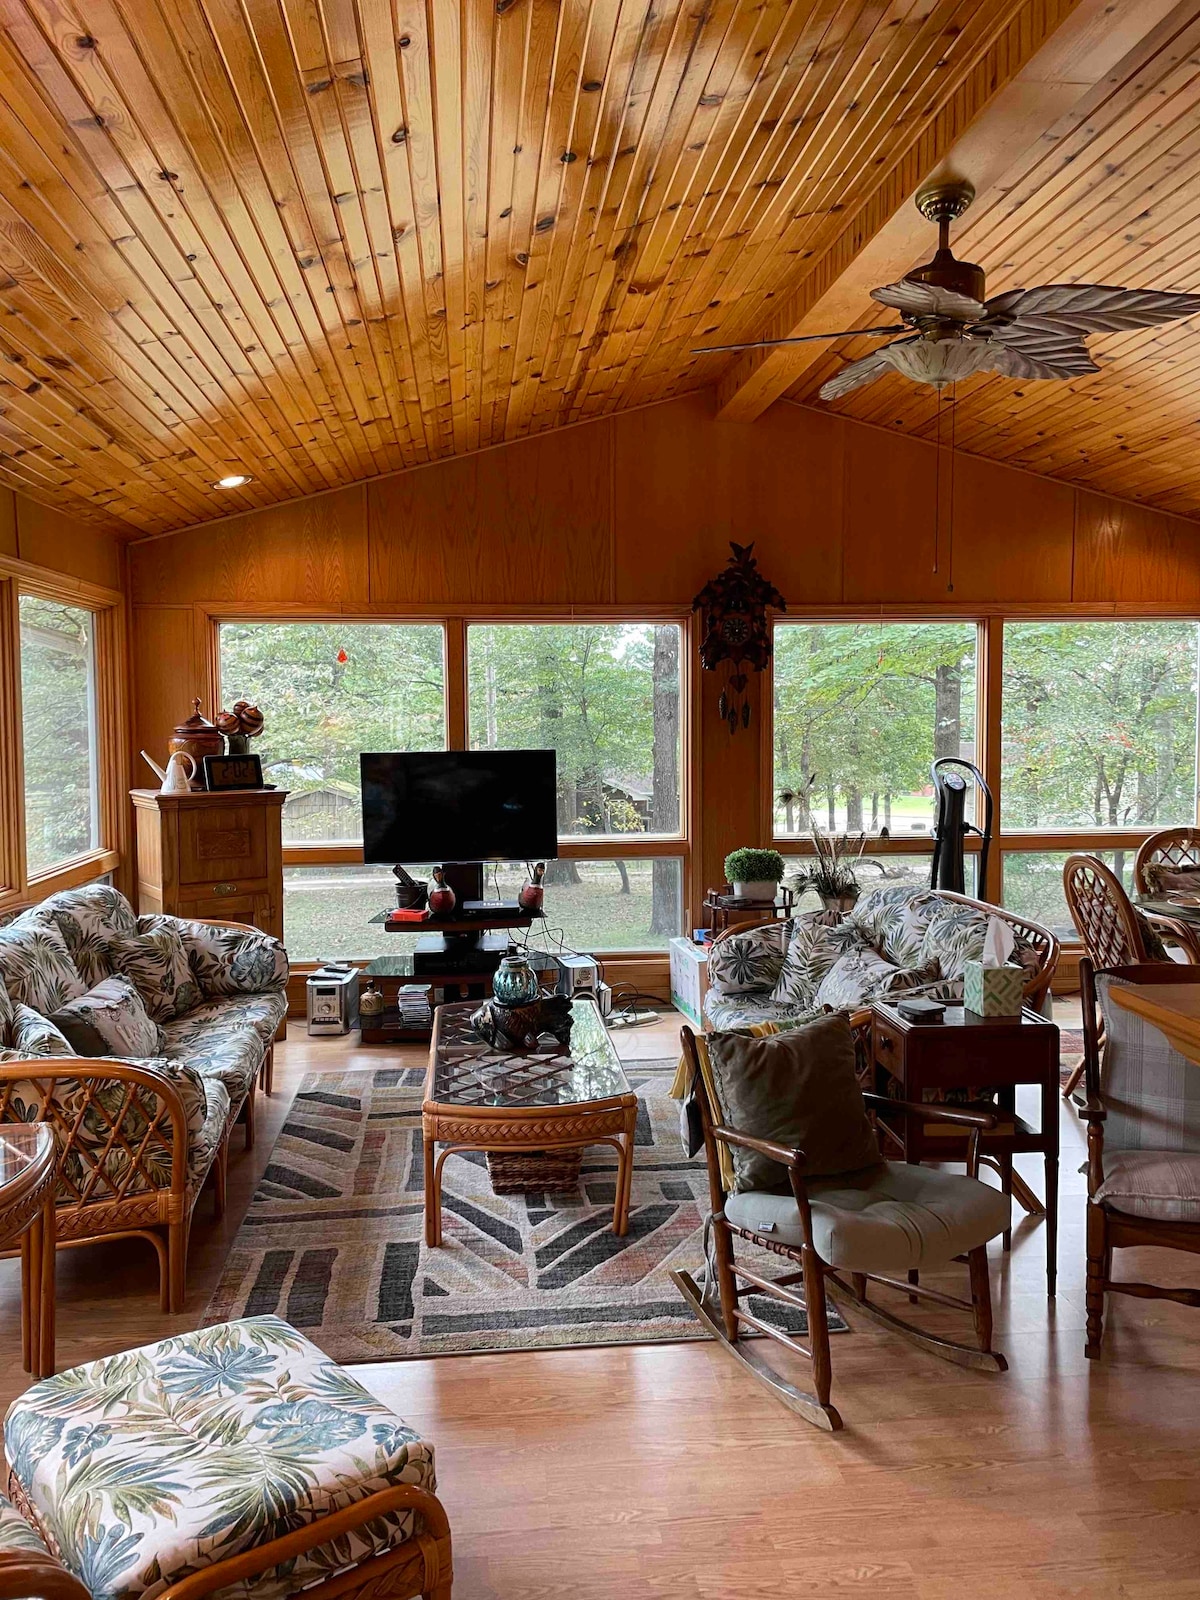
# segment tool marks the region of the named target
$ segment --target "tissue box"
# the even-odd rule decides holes
[[[986,966],[979,960],[967,960],[964,965],[964,1006],[980,1016],[1019,1016],[1022,1010],[1024,970],[1021,966],[1010,963],[1002,966]]]

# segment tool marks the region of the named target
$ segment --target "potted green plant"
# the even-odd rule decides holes
[[[866,836],[863,832],[852,838],[846,834],[831,837],[814,825],[811,834],[816,854],[815,864],[807,876],[807,885],[814,889],[826,910],[833,910],[845,913],[852,909],[861,893],[855,866],[865,850]]]
[[[777,895],[779,882],[784,872],[784,859],[777,850],[742,847],[727,855],[724,866],[727,881],[732,885],[734,893],[738,898],[755,900],[774,901]]]

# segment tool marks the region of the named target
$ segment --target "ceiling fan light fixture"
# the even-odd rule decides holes
[[[950,338],[936,340],[920,339],[909,342],[899,342],[887,348],[888,359],[895,368],[911,380],[931,385],[938,389],[966,378],[989,365],[990,350],[986,342]]]

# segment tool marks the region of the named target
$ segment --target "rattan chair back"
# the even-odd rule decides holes
[[[1096,857],[1088,854],[1072,854],[1063,866],[1063,885],[1068,906],[1087,953],[1097,968],[1123,967],[1145,963],[1148,958],[1133,906],[1119,879],[1108,866]]]
[[[1158,887],[1153,881],[1153,868],[1160,867],[1171,869],[1200,868],[1200,830],[1189,826],[1162,830],[1148,837],[1137,850],[1134,867],[1134,882],[1139,895],[1152,896],[1158,892]]]

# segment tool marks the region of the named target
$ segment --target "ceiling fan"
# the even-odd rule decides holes
[[[1014,290],[985,301],[985,274],[981,266],[957,260],[949,248],[949,225],[965,213],[976,193],[968,181],[927,184],[914,198],[919,212],[939,227],[939,247],[933,259],[895,283],[872,289],[870,298],[901,313],[898,324],[698,349],[693,354],[765,348],[850,336],[903,337],[847,365],[820,387],[819,398],[833,401],[893,370],[938,389],[983,370],[1021,379],[1062,379],[1099,371],[1084,343],[1088,334],[1142,328],[1200,313],[1200,294],[1083,284],[1057,284]]]

